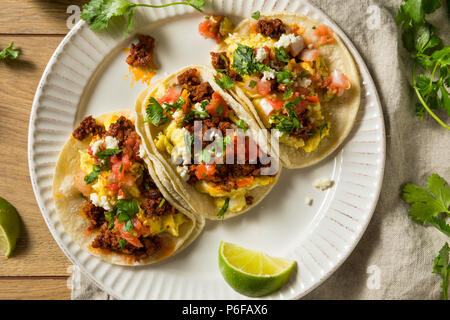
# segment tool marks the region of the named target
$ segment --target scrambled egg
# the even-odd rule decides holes
[[[155,144],[157,148],[160,152],[165,152],[171,155],[172,159],[175,160],[181,157],[185,160],[189,161],[191,156],[187,154],[187,150],[186,146],[185,137],[187,130],[183,128],[179,128],[176,121],[172,121],[163,131],[159,133],[155,140]]]
[[[249,191],[255,188],[268,185],[274,182],[274,177],[266,176],[259,176],[254,179],[252,183],[243,188],[235,189],[229,192],[224,191],[217,186],[212,183],[204,180],[196,184],[196,189],[200,192],[205,193],[215,198],[214,201],[218,209],[222,208],[225,202],[226,198],[230,198],[229,206],[229,210],[233,212],[238,212],[243,210],[247,205],[245,197],[248,192]]]
[[[141,209],[137,216],[139,220],[143,222],[143,225],[149,228],[151,236],[166,232],[176,237],[179,236],[179,230],[180,226],[189,220],[181,213],[177,213],[173,215],[168,215],[160,217],[155,217],[147,218],[143,213]]]
[[[232,55],[237,48],[239,43],[246,46],[253,48],[262,47],[266,46],[270,48],[274,46],[276,42],[275,40],[269,37],[263,35],[259,33],[252,33],[248,36],[241,36],[237,34],[232,34],[227,37],[224,41],[227,46],[227,51]]]

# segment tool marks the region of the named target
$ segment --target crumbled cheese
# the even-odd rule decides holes
[[[282,48],[280,47],[286,48],[290,46],[292,44],[303,40],[302,39],[300,36],[296,36],[293,34],[283,34],[280,38],[275,44],[276,49],[277,48]]]
[[[333,181],[327,178],[322,178],[314,181],[313,186],[316,188],[322,190],[320,191],[324,191],[332,187],[334,183]]]
[[[143,159],[145,156],[145,150],[142,143],[141,145],[140,143],[139,150],[139,154],[138,154],[141,159]]]
[[[306,197],[305,200],[305,204],[309,206],[311,206],[313,202],[313,199],[309,197]]]
[[[178,166],[177,168],[177,172],[178,172],[180,176],[184,181],[188,181],[189,179],[189,167],[187,166]]]
[[[266,59],[268,55],[266,50],[264,48],[260,47],[256,49],[256,55],[255,57],[256,61],[261,63]]]
[[[263,72],[263,76],[262,81],[266,81],[270,80],[275,79],[276,75],[276,71],[272,69],[268,70],[270,71],[265,71]]]
[[[173,114],[173,119],[178,123],[182,122],[184,118],[184,114],[183,110],[180,109],[180,110],[175,111]]]
[[[108,136],[105,138],[105,142],[104,144],[106,149],[118,149],[119,145],[119,141],[115,138],[110,136]]]
[[[106,196],[103,196],[100,198],[97,193],[93,193],[91,194],[90,195],[90,200],[95,206],[104,208],[106,211],[110,211],[114,208],[108,200]]]
[[[283,135],[283,134],[280,130],[276,129],[273,129],[272,132],[272,136],[277,139],[281,138]]]
[[[305,88],[307,88],[312,84],[312,80],[309,78],[305,77],[303,78],[299,81],[299,85]]]
[[[100,140],[95,141],[91,146],[92,154],[95,155],[100,151],[101,151],[100,147],[103,145],[104,141],[100,139]]]

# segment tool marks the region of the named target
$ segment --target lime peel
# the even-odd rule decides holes
[[[296,266],[296,262],[280,258],[271,257],[263,253],[245,249],[230,243],[221,242],[219,249],[219,269],[226,282],[236,291],[244,295],[252,297],[260,297],[268,295],[277,291],[282,288],[289,278]]]
[[[19,216],[17,210],[9,202],[4,199],[0,197],[0,255],[5,255],[6,258],[10,257],[12,253],[16,246],[17,241],[20,235],[21,224]]]

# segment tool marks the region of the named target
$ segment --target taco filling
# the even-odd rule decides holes
[[[155,97],[150,98],[146,107],[147,121],[160,128],[160,132],[154,139],[155,145],[159,152],[170,157],[180,177],[199,192],[207,194],[214,198],[214,202],[222,216],[228,211],[239,212],[253,203],[253,197],[248,195],[248,191],[262,186],[266,186],[273,183],[275,179],[273,175],[261,175],[261,169],[270,165],[263,165],[256,156],[262,152],[252,139],[243,132],[248,130],[247,124],[242,119],[238,119],[235,113],[218,92],[214,90],[208,82],[202,82],[198,69],[192,68],[179,75],[176,84],[169,87],[161,86]],[[253,160],[253,153],[248,152],[252,146],[256,152]],[[201,147],[197,153],[195,146],[196,141]],[[196,132],[196,123],[200,125],[200,129]]]
[[[74,177],[74,185],[85,199],[85,203],[80,213],[90,224],[86,232],[97,234],[90,246],[95,250],[118,253],[136,260],[144,259],[155,254],[164,255],[162,251],[167,250],[166,255],[170,254],[173,247],[173,240],[179,236],[180,227],[190,220],[166,200],[150,176],[143,158],[144,152],[139,135],[136,132],[132,121],[123,116],[112,116],[101,124],[90,116],[83,120],[80,125],[73,133],[73,138],[90,143],[87,149],[79,151],[80,161],[79,173]]]
[[[259,117],[266,128],[275,130],[281,142],[297,149],[302,149],[307,152],[312,152],[318,147],[322,139],[329,135],[331,123],[325,119],[322,108],[322,104],[342,95],[350,86],[350,82],[345,74],[338,70],[329,70],[318,48],[335,42],[334,33],[325,25],[314,26],[309,30],[296,24],[285,24],[281,19],[260,18],[253,23],[248,34],[231,33],[223,39],[221,47],[224,52],[211,52],[212,65],[221,75],[222,83],[226,83],[226,89],[231,89],[235,84],[240,87],[253,104]]]

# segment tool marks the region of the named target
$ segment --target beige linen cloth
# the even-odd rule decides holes
[[[423,185],[429,173],[437,173],[450,182],[450,133],[428,116],[420,122],[414,114],[414,95],[408,83],[411,76],[411,67],[407,52],[403,48],[395,21],[395,16],[401,0],[310,0],[311,3],[321,9],[339,25],[356,46],[366,63],[375,81],[382,102],[387,134],[387,153],[385,177],[380,198],[371,222],[361,240],[351,255],[335,273],[320,286],[305,297],[305,299],[441,299],[441,277],[432,273],[433,260],[444,243],[450,240],[434,228],[425,228],[412,222],[407,215],[407,206],[399,197],[402,184],[408,181]],[[74,268],[73,280],[72,299],[110,299],[108,295],[95,286],[78,268]],[[445,1],[441,0],[444,7],[431,17],[432,23],[438,27],[442,39],[449,39],[450,24]]]

